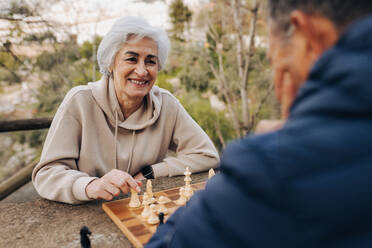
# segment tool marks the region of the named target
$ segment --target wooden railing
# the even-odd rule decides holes
[[[40,129],[49,128],[51,124],[52,118],[35,118],[33,119],[12,120],[10,120],[0,121],[0,132],[25,131],[34,130]]]
[[[35,119],[12,120],[0,121],[0,132],[26,131],[49,128],[52,122],[52,118],[33,118]],[[37,164],[34,162],[20,170],[9,178],[4,181],[0,183],[0,200],[1,200],[8,196],[27,183],[31,180],[31,176],[33,168]]]

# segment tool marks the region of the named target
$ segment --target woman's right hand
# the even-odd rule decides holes
[[[94,180],[89,183],[86,187],[86,193],[89,198],[94,199],[99,199],[112,200],[114,196],[118,196],[121,190],[126,195],[129,191],[129,186],[138,192],[140,192],[142,184],[141,182],[136,180],[129,174],[121,170],[113,169],[102,177]]]

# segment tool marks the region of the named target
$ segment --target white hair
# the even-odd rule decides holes
[[[166,33],[163,29],[154,27],[148,24],[148,23],[145,19],[138,17],[129,16],[127,17],[123,17],[117,20],[112,27],[109,32],[105,35],[100,44],[98,48],[97,54],[97,58],[101,73],[107,76],[111,75],[110,74],[110,68],[114,61],[114,59],[117,53],[121,48],[123,44],[127,42],[129,38],[133,35],[137,38],[141,38],[145,37],[149,38],[153,40],[157,43],[158,53],[159,66],[159,70],[163,69],[165,65],[170,47],[169,39]]]

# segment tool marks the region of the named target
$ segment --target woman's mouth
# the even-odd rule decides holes
[[[148,83],[150,81],[146,80],[142,80],[128,79],[131,83],[138,85],[144,85]]]

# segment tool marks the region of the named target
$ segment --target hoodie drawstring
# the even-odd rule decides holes
[[[115,113],[115,128],[114,143],[114,149],[115,169],[118,169],[117,162],[117,139],[118,123],[118,114],[116,110]]]
[[[115,113],[115,127],[114,144],[114,149],[115,169],[118,169],[117,156],[117,141],[118,123],[118,114],[116,110]],[[134,149],[135,143],[135,130],[133,130],[132,134],[132,138],[131,151],[129,155],[129,160],[127,170],[126,172],[129,173],[132,163]]]
[[[135,130],[133,130],[132,135],[132,139],[131,150],[129,160],[129,164],[127,169],[127,173],[129,173],[131,165],[132,165],[132,161],[134,149],[135,143]]]

